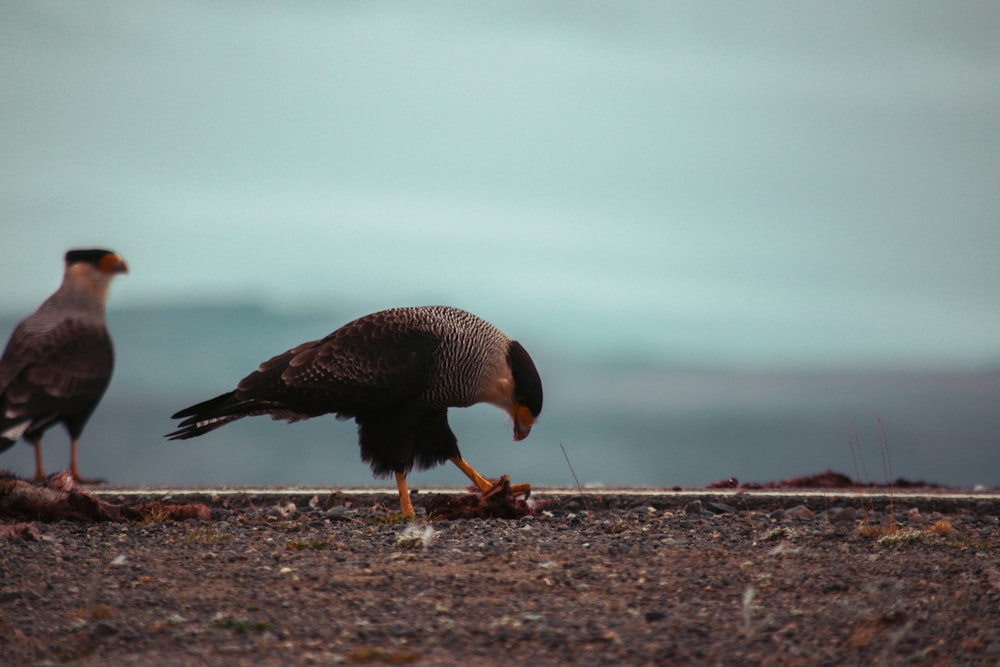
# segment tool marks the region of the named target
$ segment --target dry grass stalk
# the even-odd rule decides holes
[[[592,517],[593,516],[579,480],[571,464],[564,445],[560,442],[560,447],[563,453],[568,466],[576,484],[588,516]]]
[[[866,503],[865,487],[870,485],[869,478],[865,463],[863,451],[856,426],[853,422],[848,430],[848,442],[854,466],[858,493],[861,500],[862,519],[858,531],[864,536],[879,539],[895,534],[899,529],[895,522],[894,499],[890,454],[884,425],[878,413],[873,411],[878,428],[878,442],[888,496],[888,504],[887,519],[883,524],[877,525],[869,519],[869,514],[875,515],[874,497],[869,496]]]

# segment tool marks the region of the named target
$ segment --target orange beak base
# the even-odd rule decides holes
[[[123,259],[117,255],[112,253],[105,256],[99,261],[99,270],[105,274],[126,273],[128,272],[127,266]]]
[[[522,405],[515,403],[511,409],[511,416],[513,420],[514,428],[514,440],[519,441],[523,440],[529,435],[534,422],[534,417],[529,409]]]

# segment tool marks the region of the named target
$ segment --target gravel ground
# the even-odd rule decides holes
[[[396,495],[379,493],[309,496],[272,494],[148,496],[141,501],[200,502],[211,508],[212,520],[167,521],[153,513],[138,521],[34,523],[24,538],[0,539],[0,664],[169,665],[382,663],[511,665],[686,664],[837,665],[885,664],[1000,665],[1000,501],[995,497],[895,496],[892,507],[876,490],[846,490],[785,497],[762,491],[691,494],[588,493],[587,497],[538,491],[535,515],[519,519],[391,521]],[[134,503],[138,499],[110,494],[104,500]],[[416,494],[418,508],[429,494]]]

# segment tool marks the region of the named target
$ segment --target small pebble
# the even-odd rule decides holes
[[[696,515],[700,514],[704,511],[702,503],[700,500],[694,500],[685,505],[684,510],[686,514],[692,515]]]

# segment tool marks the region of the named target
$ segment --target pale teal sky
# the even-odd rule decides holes
[[[683,361],[756,364],[992,364],[1000,362],[1000,195],[1000,3],[897,2],[485,3],[285,3],[7,2],[0,5],[0,209],[5,262],[0,263],[0,312],[27,313],[57,285],[63,250],[74,245],[108,245],[127,257],[133,272],[114,286],[112,306],[240,299],[282,307],[341,307],[359,313],[391,305],[442,302],[473,309],[523,339],[574,352]]]

